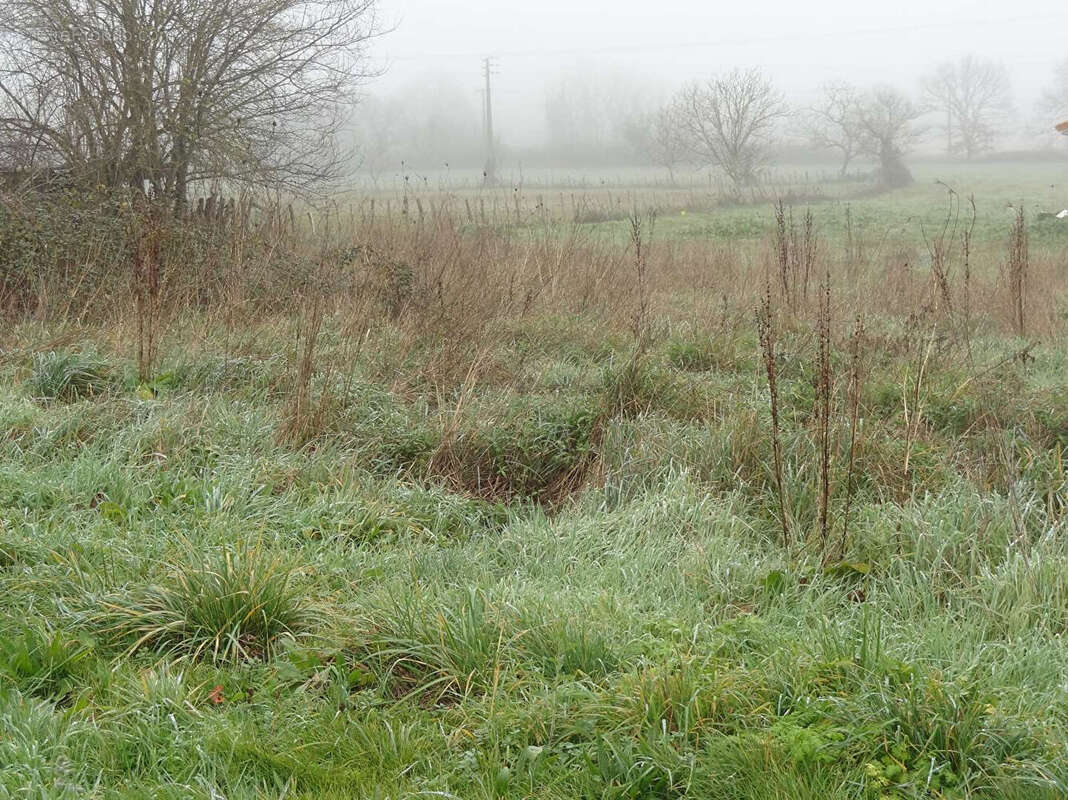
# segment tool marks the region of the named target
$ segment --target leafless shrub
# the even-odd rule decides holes
[[[960,211],[959,197],[953,189],[947,186],[947,210],[942,224],[937,232],[933,235],[921,226],[923,237],[930,257],[932,274],[937,287],[941,304],[947,313],[952,313],[953,307],[950,282],[952,267],[952,248],[955,243]]]
[[[962,323],[966,344],[971,357],[972,313],[972,256],[974,231],[977,219],[977,214],[974,196],[969,196],[970,219],[968,224],[961,231],[962,280],[963,280],[961,301]]]
[[[756,69],[747,71],[735,70],[721,77],[690,85],[681,91],[675,101],[675,114],[683,136],[691,151],[701,162],[721,168],[736,188],[752,185],[769,160],[769,145],[775,124],[785,113],[784,100],[766,76]]]
[[[140,307],[146,376],[160,349],[161,334],[196,317],[235,333],[256,319],[292,317],[294,297],[303,297],[309,285],[318,286],[325,316],[340,314],[358,336],[380,324],[396,332],[398,347],[419,357],[420,368],[394,371],[397,391],[444,392],[462,381],[482,342],[507,333],[518,319],[581,313],[592,329],[634,336],[661,321],[723,319],[729,329],[741,310],[761,305],[765,265],[779,315],[806,304],[806,283],[817,283],[824,272],[822,239],[784,204],[774,227],[776,255],[732,242],[674,238],[650,245],[650,217],[641,217],[641,247],[613,240],[565,219],[518,232],[509,226],[469,226],[461,198],[451,210],[443,197],[424,199],[424,224],[414,224],[380,202],[373,217],[347,209],[309,209],[257,198],[244,225],[219,226],[191,218],[160,217],[160,230],[147,237],[148,219],[118,209],[122,198],[67,209],[59,197],[1,199],[0,292],[6,312],[16,318],[33,317],[51,324],[103,322],[120,337],[128,333],[133,353],[141,344],[135,327]],[[914,269],[916,246],[891,234],[872,246],[874,257],[847,277],[859,313],[898,316],[907,337],[926,339],[938,286],[926,270]],[[972,323],[1001,319],[1007,327],[1018,328],[1006,306],[1009,270],[996,282],[987,248],[975,246],[961,224],[958,250],[946,234],[947,274],[954,310]],[[1027,260],[1025,285],[1049,284],[1050,292],[1024,294],[1027,334],[1060,332],[1057,302],[1063,283],[1058,261],[1044,252]],[[481,383],[510,373],[510,367],[489,359],[478,375]],[[947,329],[940,319],[935,353],[945,347]],[[832,291],[838,292],[838,279],[832,271]]]
[[[902,494],[907,495],[910,489],[912,476],[910,469],[913,450],[922,429],[924,408],[927,398],[927,392],[925,388],[925,380],[928,376],[928,370],[936,340],[936,327],[930,324],[922,349],[917,349],[916,356],[906,372],[902,382],[902,410],[905,427],[905,450],[902,474],[903,481]]]
[[[779,287],[782,297],[791,310],[797,310],[801,302],[807,300],[812,272],[818,253],[818,240],[815,233],[814,219],[810,210],[806,210],[800,227],[794,222],[792,206],[788,210],[781,198],[776,205],[775,249],[778,262]]]

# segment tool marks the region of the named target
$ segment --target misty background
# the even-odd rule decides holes
[[[1065,149],[1066,140],[1051,130],[1065,110],[1049,99],[1057,88],[1057,70],[1068,58],[1064,35],[1068,11],[1054,0],[1013,3],[903,0],[893,4],[862,4],[832,0],[805,3],[769,0],[732,4],[669,0],[655,4],[552,0],[535,4],[481,0],[381,0],[378,21],[389,32],[373,41],[369,54],[378,76],[364,85],[351,127],[358,172],[375,180],[407,170],[481,169],[486,153],[483,130],[483,59],[491,56],[494,135],[500,168],[653,165],[634,135],[636,124],[666,105],[683,86],[737,69],[758,68],[783,96],[792,113],[777,123],[774,160],[781,163],[836,162],[834,153],[814,147],[803,120],[804,111],[818,102],[822,85],[844,81],[862,89],[889,84],[924,108],[923,82],[941,65],[971,55],[1004,67],[1009,79],[1009,102],[982,157],[1007,151]],[[920,133],[909,149],[913,158],[945,155],[946,137],[940,115],[932,110],[915,122]]]

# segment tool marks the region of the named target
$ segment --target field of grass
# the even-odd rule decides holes
[[[953,189],[965,204],[974,195],[979,214],[989,222],[1000,224],[1009,219],[1007,204],[1022,205],[1030,212],[1055,213],[1068,206],[1068,161],[980,163],[927,161],[911,167],[917,183],[907,189],[880,195],[869,195],[859,172],[842,181],[825,168],[783,165],[770,172],[762,185],[741,191],[740,205],[722,180],[708,180],[706,173],[682,173],[672,186],[663,170],[583,171],[534,171],[504,175],[499,187],[482,188],[477,175],[396,173],[380,179],[378,187],[362,184],[344,197],[368,211],[370,199],[375,197],[380,214],[387,202],[398,212],[408,196],[411,216],[417,216],[416,199],[421,198],[428,216],[432,205],[447,203],[461,217],[470,209],[473,217],[479,219],[479,201],[488,220],[515,223],[518,200],[520,223],[538,224],[547,216],[555,220],[625,220],[634,207],[657,208],[684,236],[709,232],[701,229],[703,222],[715,225],[715,233],[758,237],[767,225],[767,203],[794,195],[796,205],[811,203],[815,212],[836,231],[845,224],[844,205],[850,205],[859,216],[855,221],[884,233],[919,232],[918,221],[936,225],[946,217],[947,189]],[[713,209],[711,221],[701,214]]]
[[[12,211],[0,218],[4,326],[0,331],[0,798],[720,798],[729,799],[1065,798],[1068,788],[1068,234],[1034,214],[1068,205],[1046,168],[1029,164],[919,169],[912,189],[812,205],[813,233],[804,236],[805,205],[788,208],[779,234],[771,203],[687,210],[642,193],[659,217],[479,221],[458,195],[419,218],[352,210],[317,231],[184,229],[161,233],[159,289],[133,282],[113,230],[59,239]],[[1009,202],[1024,203],[1027,258],[1011,258]],[[941,234],[950,195],[936,178],[977,201]]]

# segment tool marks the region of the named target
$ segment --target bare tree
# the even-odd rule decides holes
[[[821,88],[821,96],[817,104],[806,112],[805,121],[809,136],[814,146],[839,151],[842,159],[840,174],[845,175],[852,160],[860,151],[862,132],[860,120],[861,92],[852,85],[840,82],[826,83]]]
[[[387,95],[366,94],[361,100],[351,133],[356,158],[354,164],[369,176],[376,185],[387,170],[401,171],[448,168],[453,165],[481,166],[485,154],[482,145],[479,115],[466,88],[445,76],[423,75]]]
[[[1044,114],[1054,117],[1054,121],[1058,122],[1064,119],[1068,119],[1068,58],[1058,64],[1054,71],[1053,82],[1043,93],[1040,103],[1040,111]]]
[[[664,106],[654,112],[637,115],[625,125],[624,136],[631,146],[649,160],[654,165],[662,167],[668,171],[671,184],[675,183],[675,168],[683,159],[686,153],[686,146],[680,134],[680,128],[675,110],[672,106]]]
[[[894,188],[906,185],[914,180],[903,160],[904,153],[919,134],[913,122],[920,116],[920,111],[912,101],[900,91],[891,87],[879,87],[868,92],[860,102],[858,119],[861,133],[860,146],[861,152],[878,160],[879,165],[878,180],[885,188]]]
[[[956,62],[946,62],[940,65],[923,81],[924,107],[945,115],[945,130],[948,153],[962,153],[969,159],[990,148],[999,126],[1011,107],[1009,74],[1005,66],[997,62],[968,54]]]
[[[147,192],[183,208],[191,183],[207,180],[303,189],[335,174],[341,162],[333,137],[350,107],[356,83],[368,74],[362,46],[377,33],[373,0],[5,0],[0,9],[0,137],[22,168],[61,168],[75,181]]]
[[[785,115],[785,106],[781,96],[768,79],[758,69],[738,70],[702,83],[695,83],[683,89],[676,98],[674,108],[680,131],[693,154],[702,162],[720,167],[737,187],[754,183],[758,172],[769,163],[769,148],[776,122]]]
[[[361,103],[361,112],[353,130],[355,164],[369,175],[376,189],[383,172],[391,168],[397,169],[406,156],[405,141],[406,121],[403,104],[373,96],[367,96]]]
[[[546,89],[544,99],[544,114],[547,150],[562,161],[587,164],[616,157],[632,145],[633,123],[656,105],[642,76],[619,70],[598,71],[579,70],[560,74],[551,80]]]

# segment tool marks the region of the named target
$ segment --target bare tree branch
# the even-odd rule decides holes
[[[924,107],[945,115],[945,130],[948,153],[962,153],[969,159],[990,148],[997,133],[1011,107],[1009,78],[1007,69],[999,63],[968,54],[956,62],[943,63],[923,81]]]
[[[1068,59],[1064,59],[1056,66],[1053,77],[1053,82],[1043,93],[1039,106],[1041,112],[1054,118],[1058,122],[1064,119],[1068,119]]]
[[[821,88],[821,96],[818,102],[804,114],[804,123],[813,146],[840,151],[842,160],[840,174],[845,175],[853,158],[859,154],[863,132],[860,119],[862,95],[853,85],[838,82],[824,84]]]
[[[369,74],[363,48],[378,32],[374,0],[6,0],[0,8],[0,156],[8,167],[62,169],[76,183],[123,186],[167,198],[180,210],[193,183],[204,181],[304,190],[335,176],[342,161],[334,137],[351,109],[358,83]]]
[[[704,163],[719,166],[736,186],[752,184],[760,170],[769,163],[769,148],[775,125],[786,113],[782,97],[760,70],[735,70],[724,76],[686,87],[676,97],[674,112],[680,131],[693,155]]]
[[[681,127],[674,106],[667,105],[654,112],[634,116],[624,127],[624,137],[633,149],[648,159],[652,164],[662,167],[668,171],[671,182],[675,184],[675,168],[683,159],[687,148],[681,134]]]
[[[869,91],[859,104],[860,152],[879,160],[879,181],[885,188],[893,188],[909,184],[914,178],[902,160],[908,147],[920,134],[914,123],[921,113],[914,103],[900,91],[891,87],[879,87]]]

